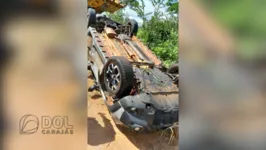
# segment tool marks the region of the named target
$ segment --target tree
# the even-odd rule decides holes
[[[127,3],[127,4],[129,7],[131,9],[137,13],[138,17],[140,17],[143,21],[143,26],[145,29],[145,27],[147,20],[147,16],[151,15],[153,13],[151,12],[146,12],[145,9],[146,6],[144,0],[128,0]]]
[[[113,13],[107,13],[107,16],[113,20],[120,23],[125,23],[127,21],[128,17],[125,12],[125,10],[121,9],[119,10],[112,14]]]
[[[138,36],[164,63],[167,67],[173,63],[177,62],[178,56],[178,16],[173,14],[177,14],[172,11],[167,7],[167,3],[165,3],[165,0],[150,0],[154,8],[154,12],[150,20],[148,20],[144,27],[141,28],[138,34]],[[164,8],[166,7],[168,8],[166,13],[163,8]]]
[[[172,13],[176,13],[177,14],[179,10],[179,2],[176,0],[168,0],[166,4],[168,7],[168,11]]]

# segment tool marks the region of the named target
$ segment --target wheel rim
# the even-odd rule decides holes
[[[106,81],[109,89],[113,90],[113,91],[117,90],[121,82],[121,77],[120,72],[118,66],[112,63],[108,65],[106,72]]]

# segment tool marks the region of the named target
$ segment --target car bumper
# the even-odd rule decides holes
[[[121,124],[126,126],[135,131],[152,131],[161,130],[171,126],[178,122],[178,108],[166,111],[159,110],[153,107],[153,105],[149,103],[143,103],[144,102],[139,99],[145,99],[146,101],[147,102],[147,98],[145,94],[140,95],[136,96],[138,97],[128,96],[124,98],[123,98],[117,102],[110,106],[108,108],[116,124]]]

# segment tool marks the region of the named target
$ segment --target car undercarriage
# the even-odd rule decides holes
[[[95,10],[89,7],[88,14],[88,67],[92,72],[95,78],[95,85],[89,88],[89,91],[98,90],[100,91],[112,117],[116,124],[121,124],[137,132],[146,131],[154,131],[167,128],[178,122],[179,95],[178,84],[178,65],[168,69],[163,66],[161,61],[155,56],[155,54],[136,37],[138,29],[138,23],[134,20],[130,20],[124,25],[116,22],[103,15],[97,16]]]

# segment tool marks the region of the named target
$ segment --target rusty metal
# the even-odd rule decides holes
[[[119,56],[120,55],[119,52],[115,47],[113,43],[109,40],[108,35],[104,34],[103,35],[104,38],[102,39],[105,44],[105,49],[106,47],[107,52],[112,53],[112,56]]]
[[[155,65],[159,65],[162,64],[161,60],[158,59],[153,53],[150,49],[141,42],[140,41],[136,36],[133,36],[132,39],[135,43],[139,45],[143,51],[155,64]]]
[[[152,69],[148,68],[143,68],[145,69],[136,69],[135,72],[136,78],[140,79],[143,84],[145,91],[149,93],[156,94],[154,95],[161,94],[178,94],[179,92],[178,88],[169,77],[158,69],[156,68]],[[170,96],[172,95],[167,95],[164,97],[165,95],[161,95],[159,99],[164,99]]]
[[[112,28],[108,27],[105,27],[105,31],[108,37],[111,38],[113,38],[118,35],[116,33]]]
[[[120,42],[124,49],[125,49],[132,60],[137,62],[141,62],[141,60],[136,56],[138,55],[134,52],[135,51],[130,48],[132,47],[130,47],[122,41],[120,41]]]
[[[98,52],[103,53],[105,53],[101,56],[109,58],[111,56],[123,56],[129,59],[129,61],[138,63],[140,65],[141,63],[145,64],[154,65],[160,65],[161,61],[155,57],[153,53],[152,55],[152,51],[147,48],[148,47],[143,46],[143,44],[135,38],[130,38],[126,35],[121,36],[123,37],[118,37],[114,30],[110,28],[106,27],[105,28],[104,32],[100,33],[96,32],[95,28],[90,28],[90,32],[94,35],[94,45],[97,49],[98,47]],[[130,39],[135,39],[133,40]]]
[[[140,59],[143,61],[150,63],[152,63],[149,57],[143,52],[141,48],[132,41],[130,40],[126,40],[126,43],[135,51],[139,58]]]
[[[90,34],[91,34],[93,43],[91,47],[92,48],[94,48],[94,50],[98,51],[100,55],[101,60],[104,62],[106,62],[109,57],[112,56],[109,51],[106,51],[106,47],[103,44],[101,39],[102,39],[100,35],[98,35],[97,31],[93,28],[90,27],[89,30],[90,30]]]

